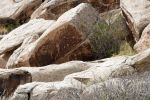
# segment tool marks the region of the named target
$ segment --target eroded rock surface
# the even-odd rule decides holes
[[[88,36],[90,34],[95,31],[94,26],[95,25],[96,25],[98,17],[98,14],[93,7],[88,4],[80,4],[78,7],[74,8],[67,12],[62,15],[46,32],[35,42],[29,46],[25,48],[22,52],[18,57],[17,61],[13,65],[9,65],[11,66],[15,65],[20,66],[26,66],[26,64],[28,64],[27,66],[41,66],[48,65],[54,63],[67,61],[67,59],[72,60],[72,59],[76,60],[75,59],[89,60],[86,58],[90,58],[91,56],[90,48],[91,50],[91,48],[88,43],[84,43],[84,42]],[[58,60],[69,55],[70,56],[65,59],[61,60]],[[76,52],[76,49],[78,54],[72,53],[75,52]]]
[[[149,16],[150,8],[150,1],[148,0],[120,0],[121,4],[121,7],[123,11],[127,21],[130,29],[131,29],[132,32],[136,42],[138,41],[142,33],[142,32],[146,26],[150,23],[150,14]]]
[[[105,13],[99,16],[98,12],[91,6],[88,4],[84,3],[68,11],[61,16],[39,39],[33,43],[29,44],[31,45],[20,47],[24,49],[17,55],[14,53],[13,58],[18,58],[11,61],[13,62],[7,66],[9,67],[16,66],[16,67],[25,66],[41,66],[48,65],[54,63],[62,63],[67,61],[76,60],[82,60],[87,61],[92,60],[98,58],[102,58],[110,56],[113,53],[118,50],[122,42],[122,41],[126,40],[126,38],[129,34],[129,32],[125,22],[125,20],[122,14],[120,9],[109,12],[107,14]],[[109,13],[111,13],[107,16],[105,16]]]
[[[4,18],[2,19],[6,18],[6,20],[8,19],[12,19],[18,21],[19,23],[23,23],[30,19],[30,17],[33,12],[42,2],[42,0],[22,0],[16,1],[18,0],[14,1],[16,0],[5,0],[4,2],[3,0],[1,4],[0,2],[0,8],[1,6],[0,13],[0,18]]]
[[[149,100],[150,96],[149,80],[150,68],[150,46],[149,35],[150,21],[149,10],[150,0],[74,0],[2,0],[0,4],[0,24],[5,25],[17,25],[17,21],[23,25],[13,30],[0,41],[0,68],[10,68],[8,69],[0,69],[0,100],[79,100],[120,99],[140,99]],[[134,42],[130,45],[133,46],[135,41],[137,42],[134,47],[139,53],[132,56],[123,56],[111,57],[114,55],[118,53],[124,45],[121,45],[126,42]],[[111,9],[117,8],[121,1],[121,9],[117,9],[106,12]],[[101,59],[101,58],[110,57],[112,58]],[[73,60],[84,60],[82,61],[71,61]],[[56,21],[50,19],[57,19]],[[96,59],[100,59],[102,60],[94,60]],[[30,18],[31,20],[27,22]],[[28,23],[22,24],[26,22]]]
[[[31,20],[31,21],[17,28],[4,37],[0,42],[0,54],[2,54],[8,51],[10,51],[14,49],[18,46],[21,45],[26,38],[31,36],[35,34],[36,35],[40,36],[44,31],[54,23],[54,21],[49,21],[42,19],[34,19],[36,20]]]
[[[63,88],[68,88],[80,90],[87,88],[87,87],[96,84],[94,83],[99,83],[104,82],[110,79],[119,77],[130,76],[134,74],[143,72],[149,69],[150,67],[149,61],[150,49],[145,51],[134,56],[130,56],[114,57],[95,61],[91,62],[84,62],[78,61],[70,62],[58,65],[51,65],[44,67],[38,68],[24,67],[16,69],[12,69],[4,70],[4,69],[0,71],[1,75],[1,79],[0,81],[4,80],[6,77],[5,77],[6,75],[8,79],[10,77],[14,74],[17,74],[18,71],[24,72],[28,73],[32,80],[29,81],[34,83],[32,83],[25,85],[19,87],[16,91],[13,98],[18,98],[24,100],[23,98],[27,96],[28,99],[28,94],[32,95],[32,98],[38,98],[43,99],[47,98],[49,99],[53,97],[53,95],[57,95],[58,92],[55,91],[59,91]],[[14,85],[8,85],[15,90],[16,87],[12,86]],[[5,80],[7,81],[3,83],[9,83],[10,80]],[[15,80],[11,80],[11,82],[15,83]],[[18,86],[22,83],[19,83],[15,85]],[[20,80],[24,79],[25,78],[20,78]],[[6,88],[8,87],[4,87],[3,90]],[[8,93],[13,93],[13,91],[11,92]],[[38,95],[38,97],[36,96],[34,95]],[[33,82],[36,81],[38,82]]]
[[[144,30],[142,33],[140,40],[135,44],[134,49],[138,51],[139,52],[143,51],[150,48],[150,23]]]
[[[102,0],[47,0],[43,3],[42,3],[40,7],[32,14],[31,19],[36,18],[52,19],[56,19],[64,13],[72,8],[73,8],[80,4],[81,3],[89,3],[100,12],[109,11],[107,10],[118,8],[119,4],[119,0],[104,0],[106,1]]]
[[[18,86],[25,83],[37,81],[42,82],[49,82],[58,81],[62,81],[66,75],[85,70],[92,66],[92,64],[91,63],[87,63],[80,61],[76,61],[74,62],[70,62],[59,65],[51,65],[39,68],[33,67],[35,68],[28,67],[24,67],[16,69],[0,69],[0,97],[7,97],[11,96],[14,91],[17,87]],[[11,83],[13,84],[10,84]]]

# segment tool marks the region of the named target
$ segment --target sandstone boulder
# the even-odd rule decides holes
[[[138,71],[145,71],[150,69],[150,49],[148,49],[138,54],[133,56],[129,59],[128,58],[127,63],[131,65]]]
[[[77,73],[71,74],[65,77],[66,78],[62,81],[54,82],[43,83],[35,82],[24,85],[19,86],[19,87],[15,92],[12,98],[14,100],[20,100],[18,99],[24,100],[28,98],[32,98],[34,100],[38,100],[42,99],[47,100],[70,100],[71,97],[74,100],[92,100],[93,98],[97,98],[98,100],[106,97],[109,98],[109,97],[114,98],[126,98],[126,97],[131,99],[135,98],[135,93],[139,99],[141,95],[143,99],[143,97],[147,100],[149,100],[145,98],[149,98],[149,88],[146,87],[149,87],[149,72],[144,72],[146,73],[141,72],[144,70],[138,70],[139,73],[136,72],[136,68],[134,63],[131,62],[135,61],[139,64],[137,60],[134,59],[131,61],[133,57],[115,57],[113,58],[104,59],[100,60],[91,62],[91,66],[89,69]],[[138,55],[135,55],[136,59],[140,58],[141,57],[139,53]],[[140,91],[145,90],[144,93]],[[144,60],[140,62],[144,62]],[[146,50],[145,53],[147,52]]]
[[[69,10],[74,7],[75,7],[81,3],[88,3],[92,4],[92,6],[96,8],[99,12],[102,12],[107,11],[111,9],[118,8],[119,2],[119,0],[115,1],[117,0],[104,0],[106,1],[102,0],[104,1],[98,0],[47,0],[42,4],[41,5],[36,11],[35,10],[31,17],[31,19],[36,18],[52,19],[56,19],[60,16],[65,12]]]
[[[148,0],[120,0],[121,4],[121,7],[123,11],[125,16],[130,29],[131,29],[132,32],[136,42],[138,41],[144,28],[150,23],[150,14],[149,16],[150,9],[148,8],[150,8],[149,4],[150,6],[150,1]]]
[[[93,7],[88,4],[81,4],[77,7],[72,9],[64,14],[50,27],[49,28],[37,41],[25,48],[22,52],[17,58],[14,62],[16,63],[7,66],[10,67],[14,65],[21,66],[41,66],[48,65],[54,63],[62,62],[74,59],[89,60],[86,58],[90,58],[91,57],[91,53],[88,39],[85,43],[85,41],[89,34],[93,33],[97,30],[93,29],[98,21],[98,14]],[[72,52],[77,52],[77,54],[76,54]],[[61,59],[61,58],[65,58],[66,59]],[[79,47],[80,49],[80,50],[78,49]]]
[[[28,37],[33,36],[31,35],[36,35],[40,36],[44,31],[54,23],[54,21],[50,21],[42,19],[35,19],[33,20],[32,20],[25,24],[19,27],[12,31],[7,35],[0,41],[0,54],[3,54],[7,52],[15,49],[22,44],[24,40]]]
[[[19,55],[14,55],[14,60],[10,61],[13,63],[6,65],[10,68],[13,66],[19,67],[22,66],[41,66],[48,65],[54,63],[62,63],[67,61],[76,60],[82,60],[87,61],[92,60],[98,58],[102,58],[110,56],[113,52],[117,51],[119,47],[121,42],[119,41],[125,40],[125,38],[129,33],[128,29],[126,25],[125,20],[120,10],[116,10],[109,18],[110,22],[106,22],[104,18],[98,16],[98,12],[91,6],[88,4],[84,3],[70,10],[65,13],[59,18],[58,19],[55,24],[54,24],[36,41],[27,46],[24,46],[24,48]],[[106,15],[107,14],[103,14],[103,17]],[[113,41],[118,41],[117,43]],[[114,46],[116,46],[115,50]]]
[[[49,82],[62,81],[66,75],[85,70],[91,67],[93,65],[90,63],[88,63],[80,61],[73,61],[75,62],[70,62],[58,65],[52,65],[36,68],[35,66],[34,68],[28,67],[24,67],[16,69],[0,69],[0,98],[3,97],[8,97],[12,95],[14,91],[19,85],[24,84],[30,82],[38,81],[39,82]],[[11,83],[13,84],[10,84]]]
[[[144,30],[142,33],[140,40],[135,44],[134,49],[139,52],[143,51],[150,48],[150,23]]]
[[[149,100],[149,89],[150,91],[149,84],[149,76],[150,72],[148,70],[148,72],[137,74],[130,76],[121,77],[110,79],[106,81],[85,87],[75,87],[74,85],[64,82],[42,83],[44,82],[35,82],[19,86],[17,90],[15,92],[12,98],[12,100],[26,100],[30,98],[30,99],[35,100],[42,100],[40,99],[47,100],[93,100],[93,99],[97,100],[107,98],[113,99],[111,98],[118,99],[132,99],[130,100],[137,98],[137,99],[141,98],[139,99]]]
[[[29,100],[27,99],[36,100],[80,100],[79,95],[78,93],[82,93],[81,92],[78,88],[74,87],[70,84],[65,82],[58,82],[48,83],[38,82],[34,82],[32,83],[31,83],[19,86],[18,88],[11,99],[14,100]],[[69,92],[67,93],[71,92],[72,93],[68,96],[66,95],[68,94],[63,91],[65,90]],[[62,96],[60,95],[58,94],[62,94]]]
[[[18,71],[25,72],[33,79],[28,82],[34,82],[29,84],[20,86],[16,91],[13,97],[14,99],[15,100],[19,99],[23,100],[24,96],[26,98],[30,97],[34,98],[38,100],[38,98],[42,99],[49,98],[47,99],[54,98],[59,98],[59,95],[61,95],[62,91],[65,90],[68,92],[72,90],[77,92],[82,91],[88,87],[97,83],[104,84],[102,83],[106,81],[114,78],[118,78],[127,77],[135,74],[135,76],[139,75],[139,73],[142,73],[150,68],[149,58],[150,53],[150,49],[145,51],[133,56],[126,56],[114,57],[95,61],[89,62],[84,62],[78,61],[70,62],[58,65],[51,65],[43,67],[38,68],[26,67],[15,69],[0,70],[1,77],[0,81],[6,80],[2,85],[1,83],[2,90],[7,90],[8,86],[4,87],[3,86],[4,83],[8,83],[10,82],[15,83],[15,80],[9,80],[8,78],[15,74],[17,74]],[[9,85],[9,88],[12,88],[13,90],[21,84],[22,83],[18,83],[14,89],[13,85]],[[10,94],[14,93],[12,92],[6,91]],[[18,79],[23,81],[23,78]],[[44,82],[48,82],[49,83],[44,83]],[[30,96],[28,95],[26,94],[30,94]],[[139,78],[136,79],[140,80]],[[25,81],[22,82],[26,83]],[[3,93],[3,91],[0,92]],[[36,82],[33,81],[38,81]]]
[[[2,3],[0,5],[1,9],[0,10],[0,18],[12,19],[17,21],[21,23],[23,23],[27,21],[27,19],[28,21],[33,11],[41,4],[43,0],[4,0],[6,1],[2,1]]]
[[[65,77],[64,81],[69,81],[71,82],[73,80],[79,81],[80,83],[85,85],[87,86],[97,83],[102,82],[109,79],[110,78],[114,77],[121,76],[131,75],[137,71],[131,66],[126,64],[125,61],[129,58],[127,57],[115,57],[113,58],[100,60],[96,62],[92,62],[96,64],[94,65],[90,68],[84,71],[79,72],[68,75]],[[74,84],[73,82],[72,84]]]

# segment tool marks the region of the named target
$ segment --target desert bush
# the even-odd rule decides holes
[[[21,24],[12,19],[4,18],[0,18],[0,35],[4,35],[8,33],[20,25]]]
[[[150,71],[142,73],[137,73],[131,76],[128,76],[120,77],[108,80],[102,83],[99,83],[89,87],[88,89],[84,91],[82,95],[82,99],[80,100],[150,100],[150,76]]]
[[[117,15],[116,20],[114,22],[111,20],[114,20],[114,17],[109,19],[105,22],[98,23],[96,26],[96,30],[98,30],[98,31],[90,36],[89,35],[89,39],[91,40],[92,50],[93,48],[93,54],[95,55],[95,59],[99,59],[109,57],[116,55],[131,55],[135,54],[134,50],[131,48],[133,48],[131,44],[130,46],[130,42],[128,38],[129,34],[129,31],[121,14],[119,15]],[[111,16],[110,14],[109,16]]]
[[[17,27],[19,25],[13,24],[9,24],[7,25],[0,25],[0,35],[5,35]]]

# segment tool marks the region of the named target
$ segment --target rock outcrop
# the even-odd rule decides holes
[[[81,61],[78,61],[74,62],[70,62],[59,65],[51,65],[39,68],[24,67],[17,69],[0,69],[0,95],[1,97],[6,96],[8,96],[9,97],[19,85],[24,84],[30,82],[38,81],[43,82],[49,82],[58,81],[62,81],[66,75],[71,74],[73,73],[82,71],[87,69],[92,66],[91,65],[90,63],[86,63]],[[11,83],[13,84],[10,84]]]
[[[47,100],[70,100],[69,94],[70,95],[73,93],[77,95],[70,96],[76,100],[83,100],[79,97],[86,98],[87,98],[86,100],[90,100],[90,98],[92,98],[98,93],[93,93],[95,89],[101,90],[100,95],[99,95],[95,97],[101,98],[105,95],[109,95],[109,91],[102,91],[104,87],[102,87],[106,84],[107,85],[105,86],[110,85],[118,92],[120,92],[117,94],[113,96],[115,96],[119,95],[120,96],[121,91],[117,91],[122,85],[124,90],[126,82],[127,84],[129,83],[134,87],[134,83],[139,82],[145,82],[141,80],[147,80],[149,79],[146,74],[141,74],[141,77],[138,72],[142,73],[149,68],[150,68],[149,63],[147,63],[148,58],[146,57],[150,55],[148,52],[150,53],[150,48],[149,50],[131,57],[117,57],[105,59],[100,60],[91,62],[86,65],[92,66],[87,69],[80,72],[75,73],[68,75],[66,75],[63,81],[51,82],[46,83],[40,82],[35,82],[24,85],[19,86],[15,93],[14,92],[13,100],[17,100],[21,99],[24,100],[24,98],[32,98],[32,100],[36,99],[38,100],[42,99]],[[148,65],[147,68],[141,69],[138,67],[142,64]],[[145,89],[145,87],[141,87],[143,83],[139,86],[144,89]],[[136,93],[138,91],[134,88]],[[63,96],[62,93],[65,95],[67,96]],[[128,77],[124,79],[123,80],[124,77]],[[107,92],[105,93],[103,95],[103,92]],[[84,94],[81,96],[82,92]],[[126,94],[124,94],[128,96],[130,95]],[[127,92],[128,91],[124,91],[122,92]],[[28,93],[29,94],[31,95],[29,97]],[[89,99],[86,97],[90,96],[89,97]],[[132,82],[129,80],[133,80]],[[114,94],[110,94],[111,96]],[[111,89],[110,87],[107,88]],[[98,88],[95,87],[98,86]],[[139,91],[141,91],[140,88]],[[114,91],[116,91],[115,90],[111,90]],[[88,90],[91,89],[93,90]]]
[[[49,21],[41,19],[36,19],[32,20],[29,22],[19,27],[12,31],[7,35],[0,41],[0,54],[2,54],[15,49],[17,47],[22,44],[25,39],[32,36],[36,35],[38,36],[42,35],[43,32],[55,22],[53,21]]]
[[[49,28],[38,40],[28,46],[23,46],[23,50],[21,50],[20,54],[15,55],[17,54],[12,55],[12,58],[16,58],[13,60],[9,60],[13,63],[6,65],[11,68],[13,66],[19,67],[22,66],[41,66],[48,65],[54,63],[62,63],[67,61],[76,60],[81,60],[88,61],[97,58],[102,58],[110,56],[113,52],[117,51],[122,42],[121,41],[125,40],[129,33],[128,29],[126,25],[125,20],[120,10],[111,11],[110,14],[107,19],[105,19],[106,15],[106,13],[102,14],[103,17],[99,17],[97,11],[91,6],[88,4],[84,3],[70,10],[65,13],[50,27]],[[114,44],[110,44],[113,43],[114,41]]]
[[[93,33],[97,30],[95,30],[95,25],[97,24],[98,20],[98,14],[94,8],[88,4],[80,4],[80,5],[70,10],[65,13],[45,32],[43,34],[37,41],[27,47],[22,51],[18,57],[17,61],[13,61],[17,63],[15,63],[12,65],[9,66],[16,66],[14,65],[21,66],[41,66],[48,65],[54,63],[62,62],[72,60],[74,59],[75,60],[80,58],[82,60],[89,60],[86,58],[91,58],[91,48],[89,45],[88,40],[86,40],[89,34]]]
[[[150,0],[2,0],[0,3],[0,36],[4,34],[0,41],[0,100],[99,100],[108,99],[120,100],[132,99],[149,100],[150,96],[150,76],[150,30]],[[134,48],[137,52],[133,52]],[[118,6],[121,1],[120,7]]]
[[[31,19],[35,18],[39,18],[50,19],[50,20],[53,19],[57,19],[59,17],[64,13],[72,8],[73,8],[80,4],[81,3],[89,3],[100,12],[103,13],[101,12],[107,11],[111,9],[118,8],[119,6],[119,0],[104,0],[106,1],[102,0],[47,0],[43,3],[42,3],[40,7],[32,14]]]
[[[36,8],[41,4],[43,0],[18,0],[20,1],[16,0],[5,0],[4,2],[3,0],[1,4],[0,2],[0,8],[1,6],[0,13],[0,18],[4,19],[5,17],[5,20],[10,19],[12,19],[20,23],[23,23],[29,20],[31,15]]]
[[[13,53],[10,58],[7,65],[11,65],[13,59],[17,60],[15,59],[18,59],[13,56],[15,55],[19,55],[19,54],[23,49],[23,47],[28,45],[36,40],[43,34],[46,29],[52,25],[55,21],[52,20],[48,21],[50,20],[39,19],[35,19],[33,20],[32,20],[25,24],[19,27],[12,31],[7,35],[0,41],[0,54],[4,54],[8,52],[13,52]],[[13,63],[15,63],[14,61]]]
[[[28,94],[32,95],[33,98],[38,98],[43,99],[47,98],[50,99],[54,92],[56,94],[58,93],[54,91],[58,91],[64,88],[70,88],[82,90],[94,84],[104,82],[110,79],[118,77],[129,76],[140,72],[140,73],[150,68],[150,62],[148,62],[150,58],[149,59],[150,53],[150,49],[145,51],[134,56],[130,56],[114,57],[95,61],[89,62],[84,62],[78,61],[70,62],[58,65],[51,65],[39,68],[24,67],[16,69],[7,69],[9,70],[1,69],[0,72],[1,77],[0,80],[2,82],[1,87],[3,91],[1,91],[2,96],[3,96],[7,95],[5,93],[12,95],[13,92],[20,84],[23,84],[29,82],[33,82],[29,84],[21,86],[17,89],[15,93],[13,98],[16,98],[13,100],[17,100],[17,98],[24,100],[23,98],[27,95],[27,99],[29,95]],[[22,77],[13,80],[9,80],[12,76],[22,72],[26,75],[23,76],[27,76],[29,77],[29,81],[27,81]],[[5,83],[10,83],[10,82],[15,84],[13,85],[9,85],[4,87]],[[13,91],[10,91],[6,89],[10,88],[13,90]],[[47,95],[46,96],[46,91],[49,91]],[[15,81],[18,80],[17,84],[16,85]],[[36,96],[38,93],[38,97]]]
[[[150,23],[144,30],[142,33],[140,40],[135,44],[134,49],[139,52],[143,51],[149,48],[150,48]]]
[[[141,35],[143,30],[150,22],[150,14],[149,16],[150,8],[149,10],[150,6],[149,7],[150,3],[149,0],[133,0],[135,1],[131,0],[120,0],[121,4],[121,7],[123,11],[125,16],[130,29],[131,29],[132,32],[136,42],[138,41]]]

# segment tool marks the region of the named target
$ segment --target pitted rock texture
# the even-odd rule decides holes
[[[3,19],[5,18],[6,20],[8,19],[12,19],[20,23],[23,23],[29,20],[31,15],[36,8],[38,8],[42,2],[42,0],[15,0],[17,1],[13,0],[4,0],[4,2],[3,0],[1,4],[0,2],[0,8],[1,6],[0,13],[0,18],[4,18]]]
[[[13,62],[17,62],[12,65],[10,67],[16,64],[18,66],[41,66],[48,65],[53,63],[57,63],[57,61],[58,59],[64,57],[68,54],[72,56],[74,56],[77,54],[72,54],[78,47],[83,51],[77,50],[80,52],[77,57],[78,60],[79,58],[79,57],[85,56],[86,59],[91,57],[91,53],[88,49],[91,49],[88,44],[87,46],[84,50],[88,52],[84,52],[80,46],[82,42],[84,42],[88,35],[95,31],[94,26],[97,22],[98,16],[98,14],[94,8],[88,4],[80,4],[80,5],[63,14],[49,29],[45,31],[41,37],[35,42],[24,49],[20,55],[18,57],[17,61],[15,61]],[[62,62],[66,61],[67,58],[62,61]],[[81,58],[80,58],[81,60],[85,60]],[[68,60],[72,60],[74,59],[70,59]],[[61,60],[58,61],[59,63]]]
[[[150,23],[144,30],[142,33],[140,40],[136,43],[134,47],[136,51],[140,52],[150,48]]]
[[[127,36],[130,34],[126,25],[125,19],[122,14],[120,9],[105,13],[99,16],[98,12],[90,5],[85,3],[84,3],[70,10],[65,13],[60,17],[58,19],[52,26],[47,29],[40,38],[33,43],[30,43],[27,47],[26,45],[22,47],[21,51],[17,50],[14,52],[20,52],[19,54],[15,53],[12,56],[9,61],[7,65],[10,68],[14,66],[18,67],[25,66],[43,66],[48,65],[54,63],[61,63],[73,60],[78,60],[89,61],[98,58],[102,58],[110,56],[113,53],[118,50],[119,46],[121,45],[122,41],[125,41]],[[106,16],[109,12],[111,14],[107,16]],[[105,17],[109,17],[106,20]],[[26,41],[30,41],[30,38],[29,40]]]
[[[111,9],[114,9],[119,7],[119,0],[45,0],[47,1],[43,2],[39,8],[35,10],[31,16],[31,19],[36,18],[52,19],[56,19],[58,18],[64,13],[72,8],[73,8],[80,4],[81,3],[90,3],[93,7],[97,9],[97,11],[101,12],[101,13],[105,11],[107,11]]]
[[[149,16],[150,9],[150,1],[148,0],[133,0],[135,1],[131,0],[120,0],[121,4],[120,4],[125,16],[128,23],[128,25],[132,32],[136,42],[138,41],[141,36],[142,33],[144,29],[150,22],[150,14]]]

